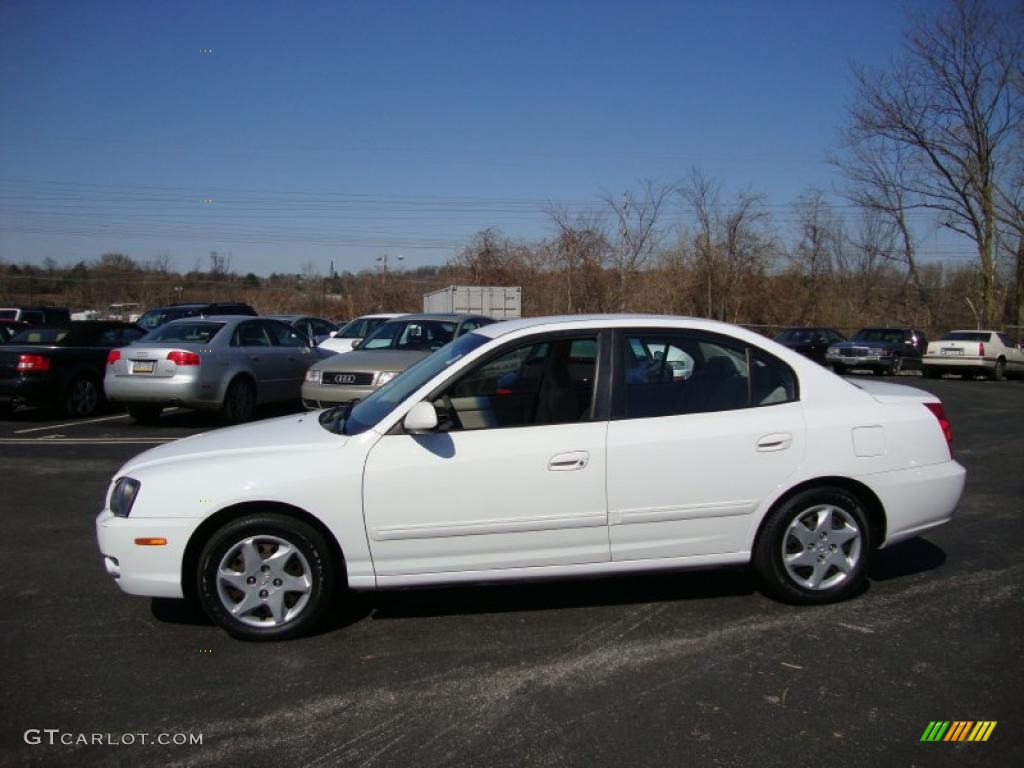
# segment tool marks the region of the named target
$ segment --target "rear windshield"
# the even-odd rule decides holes
[[[810,341],[814,332],[808,329],[790,329],[780,332],[774,340],[781,342],[791,342],[789,343]]]
[[[180,322],[166,325],[146,335],[140,342],[182,342],[207,343],[224,327],[224,323],[208,321],[197,321],[193,322]]]
[[[952,341],[983,342],[990,342],[990,333],[959,331],[948,332],[941,340]]]
[[[64,328],[40,328],[21,331],[11,339],[11,343],[54,345],[60,344],[68,335],[70,329]]]
[[[11,320],[17,320],[17,309],[0,309],[0,319]]]

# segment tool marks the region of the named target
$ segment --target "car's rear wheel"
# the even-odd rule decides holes
[[[93,377],[86,375],[79,375],[72,380],[65,393],[63,408],[65,414],[71,417],[85,417],[95,414],[104,399],[97,381]]]
[[[773,511],[765,521],[755,546],[753,564],[766,590],[784,601],[802,604],[821,604],[842,600],[860,589],[864,583],[866,563],[871,544],[867,516],[860,501],[851,493],[839,487],[821,487],[806,490],[797,494]]]
[[[255,388],[249,379],[242,377],[238,377],[231,382],[227,390],[220,413],[222,421],[229,424],[237,424],[250,420],[254,414],[256,395]]]
[[[162,406],[146,404],[127,404],[126,409],[130,417],[136,422],[142,424],[154,424],[158,422],[163,409]]]
[[[290,638],[313,630],[324,618],[341,578],[340,568],[323,536],[309,524],[284,515],[268,513],[247,516],[230,522],[212,535],[199,556],[197,578],[200,601],[211,619],[235,637],[248,640],[278,640]]]
[[[1005,361],[1002,359],[997,359],[996,365],[991,374],[991,379],[994,381],[1006,381],[1006,372]]]

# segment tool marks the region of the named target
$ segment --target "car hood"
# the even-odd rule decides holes
[[[334,372],[384,371],[402,371],[431,353],[427,351],[361,350],[354,350],[340,355],[334,355],[311,366],[317,370],[324,370]]]
[[[312,451],[343,447],[350,438],[330,432],[320,425],[317,412],[275,418],[255,423],[221,429],[184,438],[149,450],[133,458],[120,469],[119,476],[148,467],[198,459],[206,461],[221,455],[257,454]]]

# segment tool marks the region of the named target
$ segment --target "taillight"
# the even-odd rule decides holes
[[[166,359],[173,362],[179,366],[200,366],[200,357],[197,353],[178,350],[169,352]]]
[[[49,358],[41,355],[23,354],[19,354],[16,370],[21,371],[48,371],[50,368],[50,362]]]
[[[121,355],[120,351],[115,349],[116,350],[111,350],[108,354],[106,362],[108,366],[113,364],[121,359]]]
[[[939,402],[927,402],[923,404],[937,419],[950,451],[950,455],[952,458],[952,443],[953,437],[951,425],[945,414],[943,405]]]
[[[979,342],[979,346],[978,355],[981,357],[983,357],[985,353],[985,349],[984,344],[983,342]]]

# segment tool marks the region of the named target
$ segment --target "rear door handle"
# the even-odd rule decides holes
[[[757,441],[756,447],[758,452],[769,452],[785,450],[789,448],[792,444],[793,439],[791,433],[776,433],[763,436]]]
[[[589,462],[589,452],[585,451],[573,451],[558,454],[554,456],[549,460],[548,469],[551,471],[568,471],[579,470],[585,468]]]

